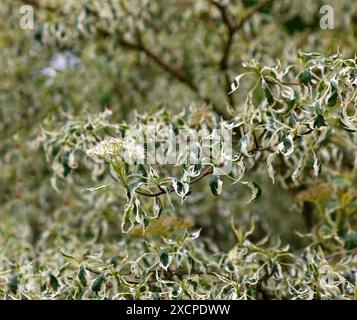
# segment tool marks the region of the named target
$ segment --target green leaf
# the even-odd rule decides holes
[[[117,173],[118,177],[120,180],[121,184],[125,187],[127,187],[126,174],[126,168],[124,163],[120,161],[116,161],[112,163],[112,166],[116,173]]]
[[[355,80],[357,77],[357,67],[354,67],[351,72],[350,77],[351,81]]]
[[[80,280],[80,283],[85,287],[87,287],[86,272],[85,268],[82,264],[80,267],[77,275],[79,280]]]
[[[314,59],[322,57],[322,54],[318,52],[299,52],[298,56],[299,56],[300,59],[304,62]]]
[[[158,218],[160,215],[162,211],[163,207],[162,202],[160,198],[161,197],[156,197],[154,198],[153,213],[153,218]]]
[[[161,267],[166,270],[167,270],[170,265],[172,261],[172,256],[171,256],[166,252],[168,251],[162,251],[160,254],[160,267]]]
[[[138,171],[145,179],[148,175],[148,173],[144,164],[138,164]]]
[[[351,231],[344,237],[345,243],[345,247],[348,251],[349,250],[357,248],[357,232],[355,231]]]
[[[331,184],[335,187],[339,189],[343,189],[351,186],[351,181],[347,179],[345,179],[341,177],[335,177],[331,179]]]
[[[263,81],[262,79],[262,88],[264,93],[267,100],[270,105],[274,103],[275,100],[273,96],[270,88],[264,79]]]
[[[173,298],[177,298],[180,294],[182,290],[181,286],[177,284],[175,284],[172,289],[171,294]]]
[[[277,148],[280,153],[287,157],[291,155],[293,153],[294,149],[293,139],[291,135],[286,135],[279,144]]]
[[[49,275],[49,283],[51,287],[55,290],[57,290],[60,286],[60,285],[56,277],[51,273]]]
[[[187,182],[183,181],[181,181],[175,178],[172,182],[173,187],[177,195],[181,197],[182,201],[184,201],[190,193],[191,191],[190,186]]]
[[[219,175],[217,175],[213,174],[211,177],[209,185],[210,185],[210,188],[213,195],[216,196],[220,195],[222,191],[222,187],[223,183]]]
[[[136,189],[142,184],[139,182],[133,182],[135,183],[131,183],[127,188],[127,200],[129,203],[132,199],[133,194],[134,196]]]
[[[315,111],[317,115],[322,115],[323,113],[323,112],[320,101],[317,101],[315,104]]]
[[[42,42],[43,38],[44,30],[44,28],[41,24],[35,31],[33,35],[34,35],[34,39],[39,42]]]
[[[314,128],[326,127],[327,125],[325,121],[324,116],[322,114],[318,114],[315,118],[313,125]]]
[[[326,84],[324,80],[321,80],[319,83],[317,88],[319,93],[320,93],[326,88]]]
[[[328,98],[327,104],[330,108],[331,107],[335,106],[337,102],[338,96],[337,92],[333,92],[335,93],[331,93],[331,94]]]
[[[12,293],[16,294],[18,289],[19,279],[17,275],[13,276],[10,280],[8,284],[8,286]]]
[[[121,229],[123,233],[128,233],[134,226],[134,224],[131,218],[134,210],[134,206],[133,203],[128,203],[125,208],[124,214],[122,218]]]
[[[65,177],[71,172],[71,169],[68,163],[70,155],[70,151],[66,151],[62,153],[60,157],[61,164],[62,164],[64,178]]]
[[[311,82],[312,76],[310,69],[305,69],[301,75],[300,76],[300,83],[301,83],[305,85],[307,85]]]
[[[344,129],[350,132],[355,132],[357,131],[357,127],[355,126],[353,118],[348,116],[347,111],[347,107],[348,106],[344,105],[340,113],[339,120],[340,124],[342,127]]]
[[[297,124],[299,121],[299,120],[297,116],[296,112],[292,111],[294,112],[291,112],[291,114],[289,118],[288,123],[290,127],[294,127],[296,123]]]
[[[105,277],[103,273],[101,273],[94,281],[91,287],[92,290],[97,294],[100,290],[102,286],[105,281]]]
[[[335,81],[331,81],[330,84],[330,91],[331,91],[327,101],[327,105],[330,107],[331,107],[335,106],[337,102],[338,94],[337,85]]]

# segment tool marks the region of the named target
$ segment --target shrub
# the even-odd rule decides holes
[[[6,67],[0,71],[4,89],[0,90],[2,151],[0,183],[0,247],[0,297],[7,299],[356,299],[357,127],[357,62],[353,22],[355,5],[348,0],[334,4],[335,16],[345,14],[346,20],[336,21],[336,30],[321,31],[318,22],[319,1],[300,2],[263,0],[231,2],[217,1],[76,1],[57,7],[46,1],[5,1],[0,7],[6,14],[1,23],[8,32],[0,36],[1,57]],[[36,30],[25,31],[13,28],[15,14],[22,3],[30,3],[36,10]]]

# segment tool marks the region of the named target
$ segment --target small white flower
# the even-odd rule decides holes
[[[104,158],[109,159],[114,156],[115,153],[123,144],[122,140],[112,137],[108,137],[96,145],[86,151],[86,153],[89,157],[94,159],[97,158],[102,159]]]

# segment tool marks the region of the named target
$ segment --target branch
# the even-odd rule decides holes
[[[246,13],[237,24],[234,23],[234,19],[231,14],[229,10],[227,5],[222,4],[220,0],[210,0],[210,3],[217,8],[220,12],[222,20],[227,30],[227,38],[223,45],[222,54],[219,64],[220,69],[224,73],[226,85],[226,94],[230,104],[232,107],[234,104],[234,96],[229,94],[231,81],[227,72],[229,65],[229,60],[234,37],[235,33],[242,28],[245,22],[253,15],[260,10],[265,6],[272,2],[272,0],[264,0],[255,6]]]
[[[212,105],[214,111],[221,115],[226,120],[230,118],[228,114],[216,105],[216,103],[210,98],[201,94],[198,86],[187,76],[182,68],[175,68],[161,58],[159,54],[154,51],[144,44],[139,33],[139,43],[130,42],[120,35],[118,40],[121,46],[127,49],[143,52],[146,56],[171,76],[187,86],[193,92],[203,101],[209,105]],[[213,5],[221,12],[222,19],[227,28],[228,32],[227,40],[224,42],[221,60],[220,58],[219,66],[225,77],[227,97],[231,105],[234,105],[234,97],[228,94],[231,82],[227,71],[229,67],[229,58],[234,37],[234,35],[253,14],[272,1],[273,0],[263,0],[257,5],[248,11],[236,25],[234,20],[227,7],[218,0],[210,0]],[[39,0],[21,0],[25,3],[35,6],[36,8],[51,11],[56,11],[58,7],[45,4]],[[112,36],[113,34],[106,30],[99,30],[101,35]]]
[[[234,35],[236,31],[231,15],[226,5],[222,4],[217,0],[210,0],[211,4],[217,8],[220,12],[221,18],[227,30],[227,40],[223,43],[222,56],[219,63],[219,66],[225,77],[226,87],[225,91],[230,105],[233,106],[234,104],[234,99],[233,95],[229,95],[228,93],[230,90],[230,85],[231,81],[227,72],[230,52],[233,42]]]
[[[224,5],[218,0],[210,0],[212,4],[221,12],[222,19],[228,31],[227,40],[224,45],[221,59],[220,60],[219,67],[225,76],[226,86],[226,92],[230,105],[234,105],[234,97],[228,94],[231,82],[227,71],[229,67],[229,59],[235,33],[239,30],[250,17],[265,6],[274,0],[264,0],[262,1],[247,12],[237,24],[234,24],[233,18],[226,5]],[[119,43],[124,47],[130,50],[134,50],[142,52],[162,69],[168,73],[173,77],[190,88],[197,96],[208,104],[212,105],[214,110],[225,119],[229,118],[226,114],[219,109],[210,98],[204,97],[200,94],[199,89],[196,84],[179,69],[173,68],[170,64],[166,62],[156,53],[143,43],[141,34],[137,33],[138,43],[132,43],[122,37],[119,38]]]
[[[158,55],[145,45],[140,37],[138,43],[132,43],[128,41],[121,37],[118,42],[123,46],[131,50],[135,50],[140,51],[144,53],[159,66],[167,72],[172,76],[188,86],[189,88],[202,98],[199,93],[199,91],[197,87],[185,74],[181,72],[181,70],[176,69],[171,66],[166,62]]]
[[[228,32],[228,37],[226,43],[225,42],[223,49],[223,53],[220,62],[220,67],[222,71],[223,71],[228,69],[228,65],[229,55],[233,40],[234,35],[237,30],[233,22],[233,19],[229,11],[227,6],[221,3],[217,0],[210,0],[210,1],[220,12],[222,20]]]
[[[160,191],[158,191],[154,193],[148,193],[136,190],[136,193],[148,197],[157,197],[166,193],[170,193],[174,191],[174,189],[166,190],[165,190],[160,187]],[[191,185],[202,179],[204,177],[211,174],[213,171],[213,170],[212,166],[207,166],[206,169],[203,174],[191,180],[189,183]]]
[[[304,87],[305,85],[301,84],[303,83],[295,82],[283,82],[279,80],[271,78],[272,77],[267,76],[263,78],[267,83],[275,85],[295,86],[297,86]],[[317,85],[312,83],[308,84],[312,87],[316,87]]]
[[[184,84],[202,100],[207,104],[212,106],[214,111],[221,115],[225,119],[229,119],[229,116],[224,112],[218,108],[218,107],[210,98],[202,96],[198,88],[191,79],[184,74],[180,69],[176,69],[166,62],[156,53],[143,43],[141,36],[138,43],[134,43],[127,40],[120,36],[118,40],[120,45],[125,48],[130,50],[139,51],[145,54],[148,58],[154,62],[163,70],[179,81]]]
[[[162,272],[166,277],[171,279],[176,276],[179,277],[194,275],[204,276],[208,276],[217,277],[217,273],[211,272],[205,272],[193,271],[189,272],[185,270],[178,270],[174,271],[168,270],[167,271],[154,269],[149,271],[148,272],[150,276],[155,275],[157,271]],[[125,279],[125,281],[133,285],[141,283],[141,279],[134,279],[136,278],[128,280],[129,279]],[[86,266],[85,268],[90,272],[96,275],[98,275],[102,273],[102,271],[96,270],[90,267]],[[118,276],[123,277],[131,277],[134,275],[131,273],[123,273],[118,275]],[[155,279],[150,280],[148,279],[148,283],[154,283],[158,281]],[[111,283],[106,283],[107,287],[111,287]],[[220,275],[224,278],[226,276]]]
[[[150,197],[157,197],[162,195],[166,193],[170,193],[174,191],[175,190],[171,188],[170,190],[165,190],[161,187],[159,187],[160,190],[156,192],[152,193],[148,193],[137,190],[135,192],[143,196]],[[255,135],[255,147],[248,151],[248,153],[257,152],[261,152],[271,150],[272,147],[276,147],[280,142],[275,143],[273,146],[264,147],[260,147],[257,141]],[[211,166],[207,166],[204,172],[199,176],[189,182],[190,186],[206,176],[212,174],[213,172],[213,167]],[[308,135],[314,131],[313,129],[309,128],[309,129],[302,133],[293,137],[293,141],[297,140],[298,138],[303,136]]]
[[[248,153],[251,153],[257,151],[265,151],[269,150],[273,147],[274,147],[278,146],[280,142],[275,143],[271,148],[271,146],[265,147],[259,147],[258,143],[255,139],[255,147],[248,151]],[[308,130],[298,135],[294,136],[292,140],[294,141],[298,139],[298,138],[309,134],[313,132],[314,130],[310,128]]]

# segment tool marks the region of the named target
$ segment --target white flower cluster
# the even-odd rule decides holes
[[[145,159],[145,154],[144,147],[140,144],[136,143],[132,140],[128,141],[124,141],[118,138],[109,137],[105,139],[96,145],[86,151],[87,156],[93,159],[100,159],[111,160],[116,153],[120,150],[124,150],[124,160],[129,163],[136,162],[141,162]]]
[[[110,137],[105,139],[96,145],[86,151],[87,156],[88,156],[93,159],[109,159],[113,157],[116,151],[117,152],[123,145],[123,141],[118,138]]]

